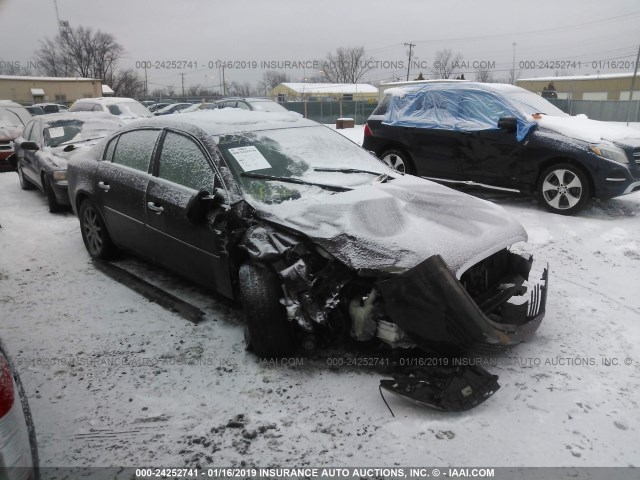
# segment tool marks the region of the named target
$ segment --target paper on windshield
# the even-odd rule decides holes
[[[258,150],[255,146],[242,147],[230,148],[229,151],[233,156],[244,171],[251,171],[271,168],[270,164]]]
[[[53,127],[55,128],[50,128],[48,129],[49,137],[52,138],[56,138],[63,137],[65,134],[64,127]]]

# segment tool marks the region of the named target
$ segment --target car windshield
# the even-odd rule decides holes
[[[90,119],[81,120],[77,119],[68,119],[55,121],[46,123],[43,132],[45,145],[49,147],[56,147],[65,144],[78,143],[102,138],[120,127],[121,123],[116,120],[112,121],[108,119],[101,118],[100,120]]]
[[[309,126],[296,128],[267,130],[223,135],[214,138],[234,176],[245,193],[263,203],[280,203],[286,200],[296,200],[310,196],[327,195],[395,177],[398,173],[343,136],[324,126]]]
[[[288,110],[279,104],[275,102],[271,101],[254,101],[256,100],[250,102],[254,110],[270,112],[287,112]]]
[[[110,104],[107,106],[110,112],[115,115],[124,115],[131,114],[144,117],[148,117],[152,116],[151,112],[143,105],[137,102],[124,102],[117,104]]]
[[[531,115],[536,113],[540,113],[552,116],[567,116],[567,114],[545,99],[535,93],[524,90],[521,91],[505,93],[505,95],[518,110],[525,115]]]

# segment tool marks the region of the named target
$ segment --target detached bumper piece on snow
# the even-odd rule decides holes
[[[461,281],[456,278],[440,255],[434,255],[403,274],[377,283],[385,302],[387,315],[423,349],[451,357],[468,354],[490,355],[526,340],[535,332],[544,317],[547,293],[548,273],[546,268],[542,275],[543,284],[536,285],[532,290],[530,300],[519,304],[507,302],[514,297],[523,300],[527,288],[522,284],[527,280],[533,259],[503,250],[476,265],[463,275]]]
[[[464,411],[475,407],[483,402],[499,389],[498,377],[477,366],[468,366],[464,367],[436,367],[429,371],[423,371],[409,375],[394,375],[394,380],[380,380],[380,387],[390,392],[429,407],[444,411]]]

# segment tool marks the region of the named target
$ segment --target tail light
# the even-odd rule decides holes
[[[26,480],[35,478],[35,472],[33,466],[32,453],[28,429],[21,402],[16,392],[17,388],[9,364],[0,352],[0,480]]]
[[[0,418],[4,417],[11,409],[14,403],[15,397],[13,385],[13,379],[10,368],[4,357],[0,355]]]
[[[372,132],[368,124],[365,124],[364,129],[364,137],[367,137],[372,136]]]

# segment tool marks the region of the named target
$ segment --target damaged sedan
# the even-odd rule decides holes
[[[139,121],[103,140],[86,154],[76,156],[67,166],[71,205],[79,218],[85,247],[93,258],[108,258],[118,249],[129,251],[242,303],[246,322],[246,342],[261,357],[283,356],[299,349],[310,351],[348,338],[397,348],[418,347],[427,352],[449,356],[492,353],[524,341],[534,333],[545,314],[547,269],[539,270],[541,283],[528,282],[533,258],[511,247],[528,239],[522,226],[500,207],[437,184],[397,172],[343,136],[315,122],[285,114],[226,109]]]

